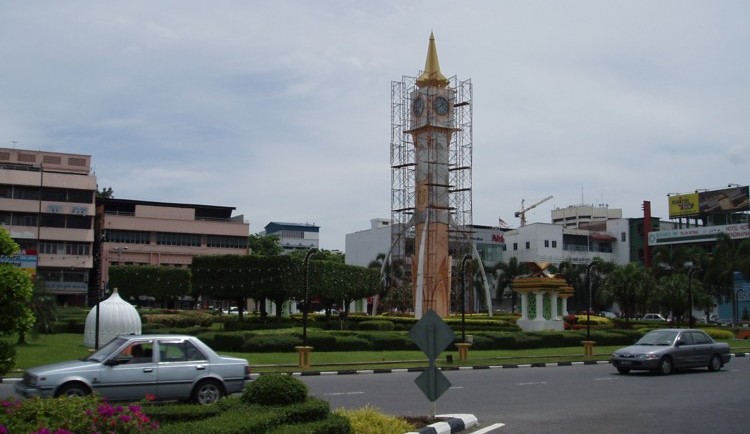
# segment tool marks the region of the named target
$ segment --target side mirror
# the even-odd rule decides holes
[[[132,359],[132,357],[126,356],[124,357],[117,357],[106,360],[104,363],[105,366],[117,366],[117,365],[129,363]]]

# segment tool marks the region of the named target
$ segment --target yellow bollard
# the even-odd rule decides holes
[[[299,364],[298,364],[300,368],[308,368],[311,366],[310,359],[310,354],[314,348],[310,346],[295,346],[295,348],[298,352],[299,358]]]
[[[581,342],[584,346],[584,358],[588,359],[593,357],[593,346],[594,346],[596,342],[594,341],[583,341]]]
[[[459,362],[465,361],[468,360],[468,352],[469,348],[471,345],[471,343],[457,343],[455,344],[458,349],[459,357]]]

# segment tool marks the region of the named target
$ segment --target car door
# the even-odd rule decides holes
[[[676,341],[673,356],[675,367],[681,368],[686,367],[693,366],[695,358],[695,347],[692,335],[687,332],[681,332]]]
[[[137,340],[130,342],[116,355],[102,365],[98,378],[92,381],[95,391],[110,400],[130,400],[135,401],[144,399],[147,394],[153,394],[156,387],[157,376],[156,369],[156,364],[153,358],[154,344],[152,340]]]
[[[701,331],[693,331],[689,333],[693,336],[695,346],[695,356],[693,362],[693,366],[699,366],[697,367],[707,366],[711,357],[714,353],[714,343],[711,338]]]
[[[210,365],[208,359],[189,339],[179,338],[170,338],[158,340],[158,384],[157,389],[159,396],[168,399],[185,399],[190,397],[193,386],[198,379],[207,375],[210,371]]]

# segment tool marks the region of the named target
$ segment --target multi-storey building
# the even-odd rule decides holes
[[[93,265],[93,254],[96,177],[91,174],[91,157],[87,155],[0,148],[0,221],[22,249],[15,261],[31,274],[42,279],[47,293],[55,295],[59,304],[83,305],[86,301],[90,271]]]
[[[598,206],[583,204],[578,205],[572,205],[565,208],[558,208],[551,211],[551,219],[553,224],[561,225],[565,227],[572,227],[579,228],[581,224],[598,221],[605,221],[613,219],[618,219],[622,218],[622,209],[609,208],[605,206]]]
[[[285,252],[289,252],[295,250],[305,250],[319,247],[319,226],[307,223],[296,223],[270,222],[265,227],[264,235],[274,235],[279,237],[280,243]]]
[[[109,277],[108,268],[114,264],[141,265],[155,265],[188,268],[194,256],[201,255],[246,254],[250,226],[242,215],[232,216],[234,207],[159,202],[106,198],[101,198],[96,201],[97,228],[99,235],[97,244],[100,275],[100,288],[106,288]]]

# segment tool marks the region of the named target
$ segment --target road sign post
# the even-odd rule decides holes
[[[409,333],[410,338],[427,356],[429,363],[428,367],[416,378],[415,382],[431,403],[430,418],[435,419],[435,401],[446,391],[450,388],[451,384],[435,364],[437,358],[455,339],[455,333],[451,330],[434,310],[429,310],[412,328]]]

